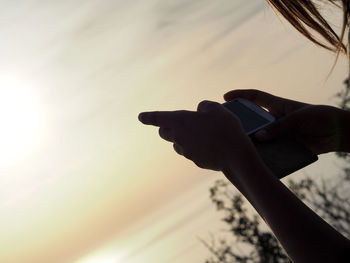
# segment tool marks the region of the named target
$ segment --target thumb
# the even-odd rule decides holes
[[[296,117],[292,115],[286,116],[272,123],[268,126],[261,130],[260,130],[254,134],[254,137],[259,141],[267,141],[275,138],[283,134],[290,133],[295,127]]]

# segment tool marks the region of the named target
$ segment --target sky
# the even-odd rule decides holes
[[[155,128],[143,126],[137,119],[138,112],[153,110],[195,110],[198,103],[204,99],[223,102],[223,94],[232,89],[255,88],[280,96],[310,103],[336,105],[334,94],[343,88],[343,81],[347,74],[347,59],[340,57],[332,75],[326,80],[335,59],[335,55],[315,46],[297,32],[263,1],[249,0],[144,0],[124,1],[120,0],[56,1],[30,0],[20,1],[0,0],[0,119],[2,124],[0,138],[0,262],[12,263],[23,262],[129,263],[150,262],[202,262],[211,255],[200,241],[222,231],[221,215],[216,212],[209,198],[209,188],[215,180],[224,178],[221,173],[201,169],[175,153],[170,144],[161,140]],[[335,174],[338,164],[332,154],[320,156],[320,161],[291,176],[298,178],[305,174],[324,176]],[[331,11],[327,14],[333,19],[336,29],[340,29],[339,12]]]

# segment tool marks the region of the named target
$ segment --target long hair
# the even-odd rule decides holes
[[[350,0],[327,0],[324,2],[328,2],[338,7],[343,9],[343,23],[340,35],[337,34],[322,15],[320,14],[319,7],[315,4],[313,0],[267,0],[268,3],[280,13],[302,34],[317,45],[337,53],[337,58],[340,53],[347,54],[347,48],[343,41],[346,28],[348,24],[350,7]],[[320,34],[325,41],[325,43],[323,43],[316,38],[310,31],[311,29]],[[339,4],[335,2],[342,2]]]

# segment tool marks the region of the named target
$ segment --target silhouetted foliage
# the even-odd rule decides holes
[[[350,110],[350,85],[349,78],[348,78],[343,82],[345,86],[345,88],[344,89],[336,94],[336,98],[340,100],[339,107],[345,110]],[[338,157],[346,159],[349,159],[350,155],[350,154],[344,152],[340,152],[336,154]]]
[[[240,194],[236,194],[230,187],[232,183],[222,180],[218,180],[210,190],[210,198],[215,205],[218,211],[222,211],[226,214],[222,220],[226,223],[228,231],[232,234],[229,243],[228,238],[219,240],[217,246],[213,237],[210,245],[207,241],[202,241],[215,257],[206,261],[206,263],[242,262],[247,263],[265,262],[278,263],[290,262],[283,249],[279,246],[278,242],[270,231],[262,226],[260,217],[248,211],[244,197]]]
[[[226,232],[224,237],[212,237],[210,242],[201,240],[203,244],[207,247],[212,254],[211,258],[206,260],[206,263],[227,263],[231,262],[254,263],[278,263],[291,262],[277,240],[267,226],[253,209],[248,209],[247,202],[243,196],[234,191],[230,182],[223,180],[218,180],[210,189],[210,199],[215,205],[217,210],[224,213],[223,221],[226,225]],[[317,181],[307,177],[297,182],[293,180],[288,181],[289,188],[302,200],[325,220],[346,237],[350,239],[350,165],[344,166],[338,178],[331,180],[326,180],[322,179]],[[350,86],[348,79],[344,81],[345,89],[335,95],[340,101],[339,106],[343,109],[350,110]],[[350,160],[349,153],[337,153],[338,157],[345,160]]]
[[[343,82],[345,86],[345,88],[341,91],[336,94],[336,96],[339,100],[340,99],[339,107],[346,110],[350,110],[350,89],[349,80],[348,78]]]

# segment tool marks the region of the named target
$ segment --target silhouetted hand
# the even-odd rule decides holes
[[[222,171],[235,161],[235,157],[245,151],[256,151],[249,138],[245,133],[239,119],[233,114],[219,103],[208,101],[202,101],[198,106],[197,111],[166,111],[146,112],[139,114],[139,119],[143,124],[159,126],[159,136],[170,142],[174,143],[174,148],[177,153],[191,160],[199,167],[218,171]]]
[[[299,102],[282,98],[257,90],[234,90],[225,94],[224,97],[227,101],[237,98],[243,98],[248,100],[269,110],[270,113],[276,117],[277,121],[255,134],[255,138],[262,141],[270,140],[280,135],[284,134],[292,136],[302,143],[316,154],[326,153],[331,151],[335,151],[339,150],[340,144],[341,129],[340,114],[341,110],[335,107],[322,105],[313,105]]]

